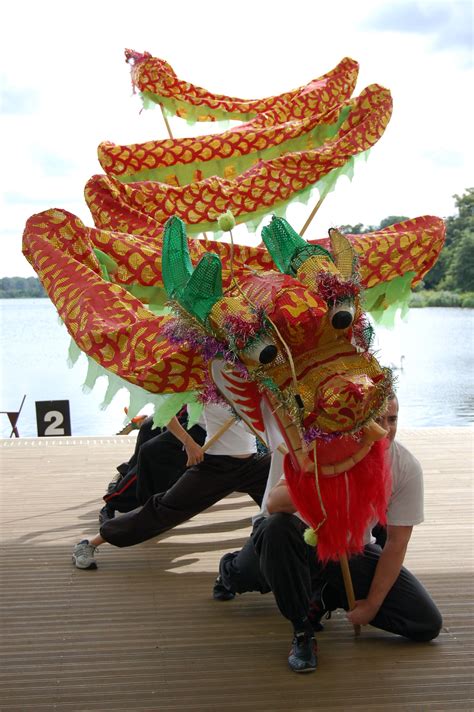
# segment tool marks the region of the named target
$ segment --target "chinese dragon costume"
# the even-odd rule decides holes
[[[389,478],[385,462],[384,432],[374,423],[392,389],[391,373],[379,365],[371,350],[372,329],[363,310],[378,316],[405,303],[411,290],[434,264],[444,241],[444,222],[427,215],[363,235],[344,235],[332,228],[327,239],[303,239],[281,215],[291,199],[306,199],[313,188],[323,197],[332,189],[339,175],[352,173],[354,158],[366,152],[382,135],[392,113],[389,91],[373,84],[352,100],[358,64],[345,58],[335,69],[299,89],[274,97],[248,101],[217,95],[180,80],[165,61],[127,50],[134,85],[147,103],[157,102],[169,113],[197,121],[231,119],[245,122],[220,134],[123,146],[106,143],[99,145],[99,160],[106,173],[89,179],[84,192],[96,227],[86,227],[76,216],[56,208],[30,217],[24,231],[23,252],[35,269],[76,345],[90,360],[89,385],[104,371],[111,376],[106,401],[126,382],[131,393],[130,417],[144,403],[155,402],[157,422],[164,423],[186,402],[192,411],[198,402],[224,400],[271,448],[285,448],[284,470],[295,506],[318,534],[318,556],[327,560],[360,551],[365,527],[370,519],[384,520]],[[253,225],[272,212],[261,232],[264,246],[255,247],[187,236],[231,229],[235,222]]]

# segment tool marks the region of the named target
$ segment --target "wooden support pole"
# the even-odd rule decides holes
[[[169,123],[164,111],[164,108],[162,104],[160,104],[160,107],[163,119],[165,123],[168,133],[170,139],[171,139],[175,138],[173,137]]]
[[[165,113],[164,108],[162,104],[159,104],[161,110],[162,116],[166,126],[168,134],[170,139],[174,139],[171,129],[170,125]],[[205,232],[203,232],[203,236],[204,236],[206,242],[208,242],[209,238]]]
[[[300,236],[303,236],[306,230],[310,224],[319,208],[321,205],[325,197],[325,195],[323,195],[318,201],[309,216],[300,232]]]
[[[341,568],[347,597],[350,611],[355,608],[355,596],[347,557],[344,553],[344,555],[340,556],[339,561]],[[356,637],[360,635],[361,629],[360,625],[354,625],[354,633]]]

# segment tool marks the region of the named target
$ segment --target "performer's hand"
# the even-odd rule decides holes
[[[354,625],[366,625],[371,622],[378,612],[379,608],[370,603],[367,599],[356,600],[354,610],[347,612],[347,619]]]
[[[204,452],[202,448],[189,436],[186,440],[184,444],[185,449],[187,454],[187,459],[186,466],[189,467],[193,466],[203,461],[204,457]]]

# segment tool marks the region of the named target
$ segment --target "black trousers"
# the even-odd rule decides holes
[[[201,512],[234,491],[248,493],[260,507],[268,476],[270,461],[270,455],[253,455],[247,458],[239,458],[206,454],[203,461],[196,466],[189,468],[169,490],[151,497],[143,507],[106,522],[101,527],[100,534],[108,542],[119,547],[131,546],[152,538],[174,527]]]
[[[148,416],[143,422],[140,427],[136,438],[134,452],[129,461],[120,464],[117,467],[118,472],[123,476],[127,474],[132,468],[136,466],[138,459],[138,455],[141,448],[147,441],[158,436],[163,432],[163,428],[158,427],[156,428],[153,427],[153,416]]]
[[[295,625],[307,616],[313,590],[323,588],[323,604],[329,611],[340,607],[349,610],[341,569],[337,562],[330,562],[324,566],[317,560],[314,548],[306,545],[303,538],[304,524],[293,515],[280,513],[273,515],[257,523],[251,538],[242,551],[235,555],[226,555],[221,561],[220,571],[224,584],[236,592],[243,592],[242,587],[247,585],[247,590],[259,590],[263,593],[272,590],[280,612]],[[439,634],[442,624],[442,618],[436,606],[420,582],[403,566],[401,572],[370,625],[416,641],[429,641]],[[366,598],[382,551],[378,545],[367,545],[362,554],[351,558],[349,562],[356,600]]]
[[[150,497],[157,493],[164,492],[170,488],[182,475],[186,469],[187,454],[182,444],[170,431],[167,430],[145,442],[141,445],[138,454],[136,493],[139,504],[144,505]],[[202,447],[207,433],[202,427],[196,424],[186,432]]]
[[[225,586],[232,591],[239,594],[253,591],[257,591],[263,594],[270,592],[271,588],[261,571],[259,558],[255,549],[254,538],[257,531],[260,526],[266,519],[260,518],[254,522],[251,535],[241,550],[227,553],[221,558],[219,568],[219,573]]]

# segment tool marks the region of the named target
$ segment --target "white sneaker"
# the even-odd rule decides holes
[[[88,540],[83,540],[74,546],[72,556],[72,560],[76,567],[80,569],[97,569],[97,564],[94,558],[94,555],[97,547],[90,544]]]

